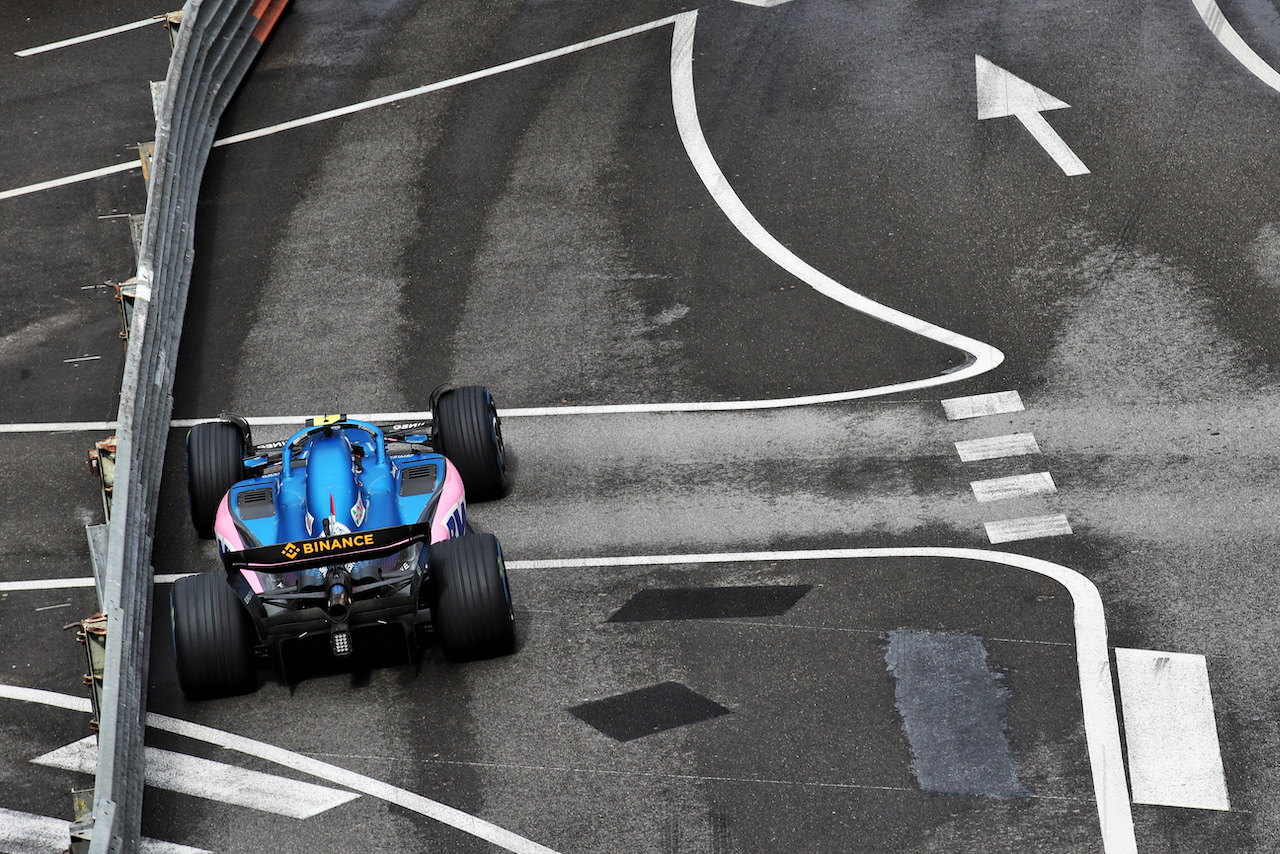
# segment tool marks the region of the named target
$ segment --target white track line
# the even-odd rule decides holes
[[[557,854],[554,850],[513,833],[477,817],[406,790],[319,760],[260,741],[195,723],[154,713],[147,713],[147,726],[198,740],[269,761],[402,807],[462,831],[515,854]]]
[[[106,432],[115,431],[118,425],[113,421],[94,421],[68,422],[21,423],[0,424],[0,434],[20,434],[43,433],[76,432]]]
[[[773,551],[509,561],[506,567],[517,571],[789,561],[918,557],[955,559],[991,563],[1028,571],[1054,580],[1067,589],[1072,599],[1083,719],[1105,854],[1136,854],[1136,842],[1120,741],[1117,712],[1108,651],[1105,617],[1098,589],[1086,576],[1066,567],[1023,555],[981,549],[920,547],[916,548],[854,548],[796,551]],[[148,715],[148,725],[260,757],[344,787],[388,801],[439,820],[512,851],[549,853],[549,849],[425,798],[316,760],[237,735],[152,713]],[[88,700],[29,689],[0,685],[0,696],[88,711]],[[510,847],[479,831],[487,828],[532,847]]]
[[[321,122],[464,84],[592,48],[671,24],[678,16],[671,16],[612,33],[586,41],[495,66],[449,79],[305,117],[219,139],[213,143],[214,147],[230,145]]]
[[[1033,111],[1015,114],[1017,118],[1067,176],[1077,176],[1091,173],[1088,168],[1048,122],[1042,113]]]
[[[675,110],[677,127],[690,159],[711,196],[736,228],[763,253],[786,271],[828,298],[889,324],[962,351],[968,355],[970,362],[960,369],[948,374],[871,389],[805,398],[803,402],[840,401],[924,388],[967,379],[993,369],[1003,361],[1003,354],[993,347],[875,302],[849,289],[799,258],[766,230],[746,207],[731,186],[712,155],[701,128],[696,107],[693,72],[693,46],[697,11],[677,15],[673,34],[671,68],[673,105]]]
[[[1097,588],[1088,578],[1066,567],[1023,555],[978,549],[917,547],[726,553],[693,555],[668,555],[506,562],[514,570],[584,569],[623,566],[662,566],[725,563],[915,557],[948,558],[994,563],[1028,571],[1053,579],[1066,588],[1073,599],[1077,662],[1082,700],[1082,709],[1105,854],[1136,854],[1136,841],[1120,743],[1117,710],[1113,691],[1103,606]]]
[[[141,161],[130,161],[110,166],[8,190],[0,191],[0,200],[12,198],[97,178],[141,168]]]
[[[221,147],[268,136],[416,97],[588,49],[667,25],[674,21],[674,17],[668,17],[586,41],[450,79],[258,129],[218,139],[213,143],[213,147]],[[117,165],[0,192],[0,200],[21,196],[140,167],[137,163]]]
[[[92,713],[93,709],[89,698],[74,696],[38,689],[0,684],[0,698],[10,699],[61,708],[72,711],[87,713]]]
[[[1195,8],[1208,28],[1219,42],[1254,75],[1272,89],[1280,92],[1280,74],[1249,47],[1225,18],[1222,12],[1214,0],[1193,0]]]
[[[1055,580],[1069,591],[1073,601],[1077,659],[1084,723],[1105,854],[1136,854],[1136,841],[1120,742],[1117,711],[1108,654],[1105,618],[1101,598],[1095,585],[1085,576],[1069,568],[1023,555],[978,549],[917,547],[726,553],[693,555],[668,555],[506,562],[514,570],[582,569],[624,566],[662,566],[722,563],[915,557],[948,558],[994,563],[1029,571]]]
[[[95,580],[91,577],[74,577],[76,578],[41,579],[26,581],[10,581],[0,582],[0,592],[16,592],[50,590],[58,590],[84,588],[91,588],[95,586]]]
[[[162,14],[115,27],[71,38],[26,49],[15,52],[15,56],[22,57],[27,57],[107,37],[165,21],[166,17]]]
[[[693,44],[697,11],[664,18],[580,43],[433,84],[218,140],[214,146],[228,145],[365,110],[545,61],[673,24],[671,67],[672,101],[680,136],[690,159],[714,201],[743,236],[779,266],[825,296],[868,316],[967,353],[969,362],[961,368],[932,377],[868,389],[768,400],[532,408],[503,412],[513,417],[573,414],[604,414],[650,412],[727,411],[781,408],[869,398],[961,381],[996,368],[1005,358],[998,349],[875,302],[845,287],[799,258],[763,228],[738,197],[719,168],[707,144],[698,120],[693,81]],[[1,200],[31,188],[21,188],[0,193]]]

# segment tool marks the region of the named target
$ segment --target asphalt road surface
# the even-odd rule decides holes
[[[166,584],[157,584],[149,702],[156,767],[143,815],[145,836],[206,851],[910,852],[1266,852],[1280,847],[1274,558],[1280,294],[1279,94],[1280,14],[1273,2],[878,4],[807,0],[777,3],[292,2],[221,123],[224,137],[439,83],[430,91],[214,150],[197,220],[196,263],[177,374],[175,418],[421,412],[439,382],[483,382],[495,391],[513,458],[510,494],[469,508],[473,525],[500,536],[510,567],[520,649],[512,657],[461,666],[382,637],[361,638],[351,661],[301,648],[244,698],[186,702],[173,672]],[[92,784],[69,758],[88,734],[79,648],[61,626],[93,611],[84,525],[102,518],[84,454],[114,414],[121,351],[117,308],[99,284],[132,273],[127,218],[146,204],[138,171],[0,200],[2,421],[20,426],[0,436],[12,509],[0,523],[0,582],[51,582],[0,588],[1,850],[41,850],[19,832],[40,818],[69,818],[69,790]],[[27,58],[14,51],[166,12],[154,3],[11,4],[0,15],[0,109],[5,125],[0,191],[128,160],[151,133],[147,81],[162,77],[169,43],[158,25]],[[1189,655],[1207,671],[1216,773],[1186,783],[1196,805],[1151,803],[1143,781],[1165,756],[1141,752],[1143,694],[1125,695],[1111,776],[1099,775],[1090,705],[1113,687],[1082,672],[1086,609],[1058,580],[1025,570],[1027,557],[1068,569],[1097,585],[1111,648]],[[181,428],[172,431],[152,561],[161,576],[215,568],[215,547],[197,539],[187,519]],[[942,401],[1013,391],[1018,404],[964,419]],[[963,340],[999,349],[1004,361],[978,374]],[[846,296],[850,292],[952,334],[940,337]],[[1231,53],[1234,32],[1254,56]]]

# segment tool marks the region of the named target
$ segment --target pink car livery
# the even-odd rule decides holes
[[[170,594],[175,658],[181,689],[192,699],[244,693],[257,687],[259,661],[283,660],[287,647],[315,647],[315,638],[327,638],[329,655],[346,656],[354,649],[353,636],[368,628],[400,627],[412,649],[434,640],[452,662],[510,654],[515,645],[513,613],[500,543],[492,535],[473,532],[467,524],[467,501],[499,498],[506,489],[506,452],[493,396],[482,386],[442,386],[431,395],[432,421],[382,426],[340,415],[317,417],[286,441],[255,446],[247,420],[230,414],[194,426],[187,438],[188,491],[193,523],[200,536],[216,539],[224,570],[180,578]]]

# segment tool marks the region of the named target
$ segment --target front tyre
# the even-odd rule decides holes
[[[199,536],[206,539],[213,538],[217,511],[222,499],[235,483],[244,478],[245,439],[238,425],[227,421],[197,423],[188,433],[186,449],[188,489],[192,522]]]
[[[175,580],[171,593],[171,612],[175,658],[179,684],[188,699],[206,699],[246,693],[257,688],[257,676],[254,661],[255,630],[250,616],[221,573],[202,573]]]
[[[515,650],[514,621],[507,578],[498,540],[491,534],[473,533],[431,544],[428,559],[433,583],[432,622],[442,650],[449,661],[462,662],[507,655]]]
[[[468,499],[481,501],[501,497],[506,487],[506,455],[499,417],[491,394],[482,386],[466,386],[447,391],[436,401],[433,414],[436,451],[444,455],[454,464],[462,478]]]

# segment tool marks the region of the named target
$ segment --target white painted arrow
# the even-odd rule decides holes
[[[1040,114],[1044,111],[1067,108],[1071,106],[980,56],[975,54],[978,120],[1015,115],[1068,176],[1088,174],[1089,170]]]
[[[153,747],[145,747],[145,784],[180,793],[300,819],[309,818],[356,798],[358,794],[259,772]],[[90,736],[31,760],[34,764],[92,774],[97,768],[97,737]]]
[[[70,821],[0,808],[0,850],[9,854],[44,854],[66,850],[70,839]],[[206,850],[143,837],[141,841],[140,854],[212,854]]]

